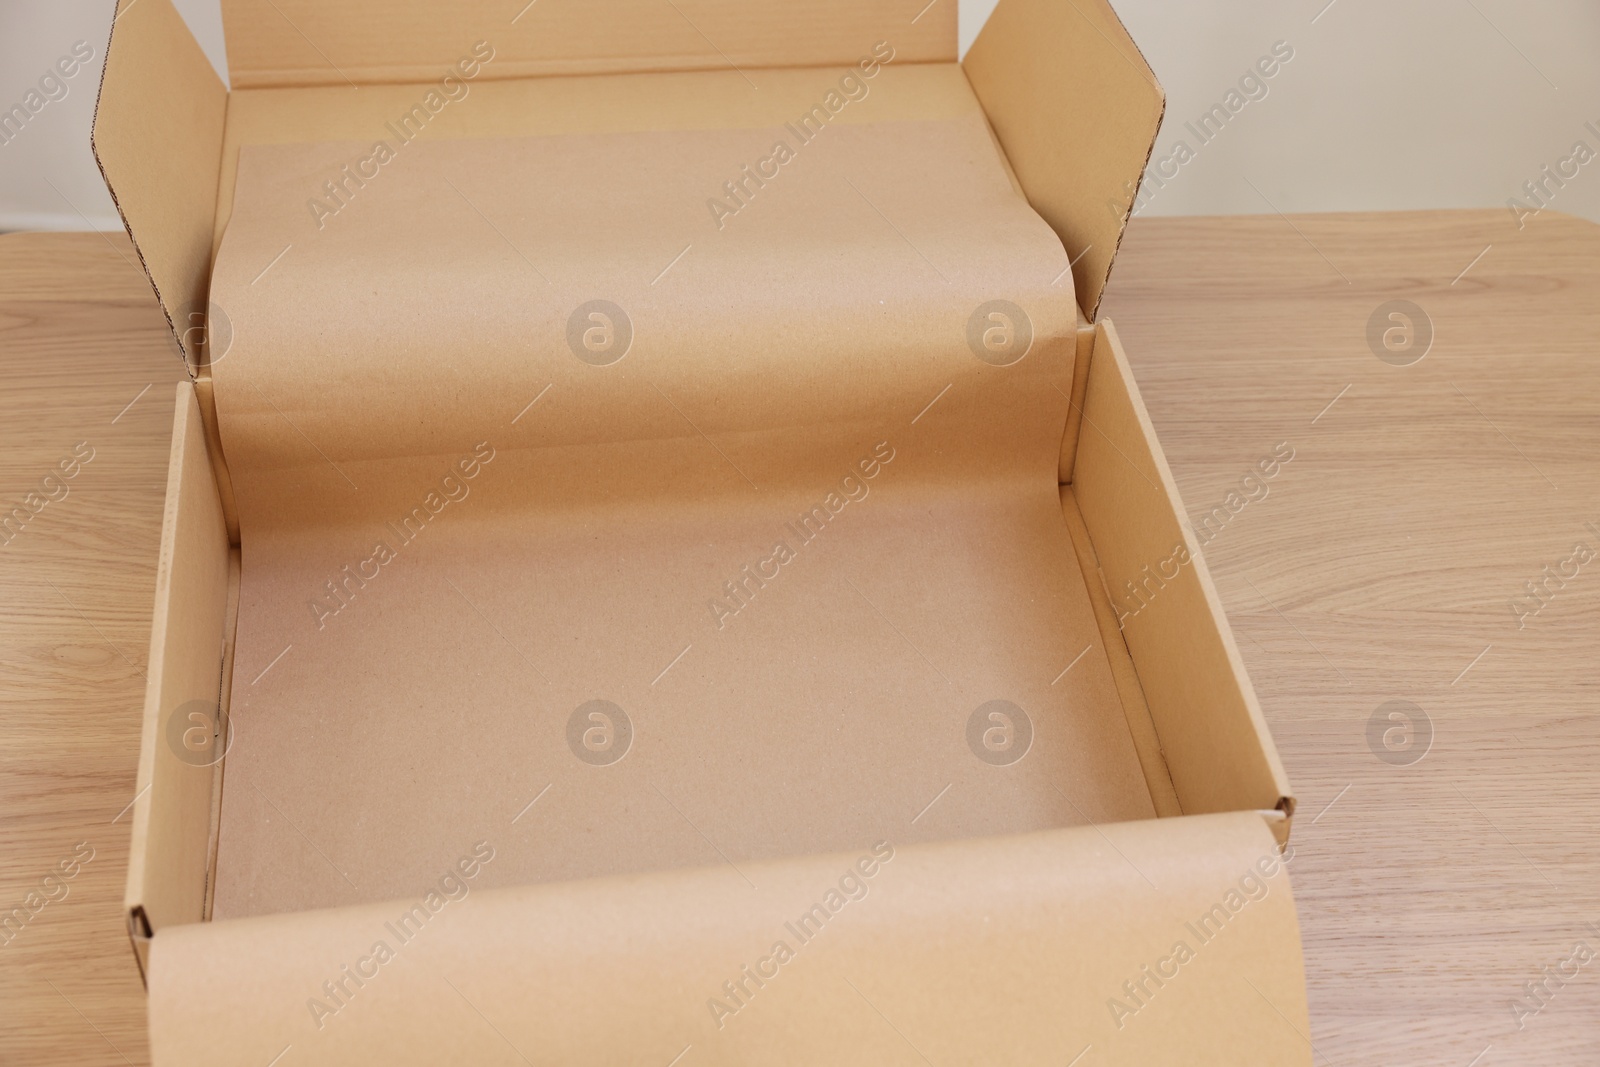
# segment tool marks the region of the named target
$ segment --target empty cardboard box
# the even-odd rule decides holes
[[[1004,0],[960,64],[953,1],[604,0],[588,3],[223,0],[232,91],[218,79],[167,0],[124,0],[113,29],[95,124],[95,151],[193,379],[178,390],[126,903],[158,1063],[1306,1063],[1310,1059],[1298,931],[1283,858],[1294,803],[1113,327],[1095,314],[1163,110],[1160,88],[1104,0]]]

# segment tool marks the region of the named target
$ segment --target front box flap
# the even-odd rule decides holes
[[[869,1064],[1065,1064],[1091,1050],[1094,1063],[1309,1064],[1308,1024],[1295,911],[1283,861],[1260,815],[1249,812],[1145,821],[944,844],[895,847],[887,841],[849,853],[582,882],[472,891],[497,848],[484,841],[410,900],[170,928],[153,942],[150,975],[151,1049],[155,1064],[258,1067],[291,1050],[295,1063],[364,1064],[517,1063]]]

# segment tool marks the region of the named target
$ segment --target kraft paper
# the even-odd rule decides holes
[[[1073,373],[1075,308],[1063,249],[1013,188],[981,117],[846,125],[797,118],[789,126],[403,143],[330,214],[318,181],[373,153],[360,143],[246,146],[212,291],[232,334],[212,337],[213,383],[240,515],[243,582],[214,914],[220,919],[386,899],[406,893],[472,835],[515,834],[487,882],[516,885],[857,849],[915,815],[903,841],[945,840],[1154,815],[1062,516],[1054,476]],[[819,105],[865,78],[820,71]],[[585,762],[586,743],[626,747],[614,763]]]
[[[903,845],[888,837],[838,854],[748,865],[749,884],[728,867],[493,891],[481,887],[514,846],[506,840],[467,844],[403,898],[375,905],[168,928],[152,943],[151,1046],[155,1062],[257,1067],[281,1055],[284,1063],[554,1063],[735,1064],[1176,1063],[1229,1067],[1242,1062],[1310,1065],[1303,987],[1295,912],[1284,859],[1258,814],[1235,812],[939,844]]]

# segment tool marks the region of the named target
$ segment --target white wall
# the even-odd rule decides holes
[[[1600,3],[1588,0],[1314,0],[1113,0],[1168,93],[1168,116],[1154,158],[1170,158],[1182,139],[1194,155],[1160,186],[1148,180],[1140,212],[1153,215],[1504,206],[1528,183],[1569,155],[1579,139],[1600,154]],[[88,148],[88,131],[113,0],[0,0],[0,111],[17,104],[79,39],[94,47],[95,63],[66,82],[66,96],[47,104],[0,152],[0,229],[120,227]],[[1215,138],[1204,144],[1184,127],[1213,106],[1280,40],[1294,55],[1265,85],[1267,95],[1244,104]],[[1595,159],[1549,198],[1552,207],[1600,221],[1600,159]],[[218,0],[176,0],[216,66],[225,71]],[[963,50],[974,37],[996,0],[960,0]]]
[[[34,91],[49,101],[16,135],[0,127],[0,158],[0,231],[27,229],[122,229],[89,147],[89,136],[105,47],[117,0],[0,0],[0,117]],[[219,70],[225,69],[219,0],[174,0]],[[64,82],[65,95],[50,85],[41,90],[40,79],[51,74],[58,59],[69,55],[78,41],[93,49],[93,62]]]
[[[1547,164],[1555,167],[1582,139],[1598,156],[1550,199],[1552,208],[1600,221],[1600,3],[1590,0],[1272,0],[1112,0],[1166,90],[1169,105],[1154,159],[1170,156],[1178,140],[1185,140],[1196,156],[1159,190],[1147,179],[1143,214],[1206,214],[1504,206]],[[1277,40],[1287,42],[1295,56],[1266,84],[1267,96],[1244,106],[1217,138],[1204,145],[1183,127],[1216,104]],[[962,7],[962,43],[974,37],[993,0],[976,0]]]

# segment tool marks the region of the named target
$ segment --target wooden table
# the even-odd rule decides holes
[[[1600,1063],[1600,956],[1519,1024],[1511,1003],[1583,939],[1599,953],[1600,847],[1600,296],[1600,227],[1547,213],[1519,232],[1503,211],[1135,221],[1122,250],[1104,311],[1118,323],[1194,522],[1225,506],[1206,551],[1300,801],[1292,871],[1303,930],[1317,1064]],[[143,1001],[120,911],[172,398],[181,370],[133,253],[124,238],[75,234],[0,237],[0,497],[9,507],[84,440],[95,457],[0,553],[0,913],[18,905],[84,840],[95,856],[0,952],[0,1063],[144,1063]],[[1229,514],[1224,503],[1255,462],[1286,440],[1295,458],[1243,507]],[[1510,605],[1581,542],[1597,553],[1533,612]],[[1383,319],[1369,346],[1368,319],[1390,300],[1411,300],[1433,325],[1427,355],[1401,320]],[[1369,719],[1395,699],[1422,709],[1411,734],[1385,718],[1369,746]]]
[[[94,852],[60,898],[47,904],[0,949],[0,1063],[122,1064],[147,1062],[142,991],[121,909],[134,784],[175,382],[184,374],[131,244],[122,235],[61,234],[0,236],[0,508],[9,511],[83,441],[95,451],[59,500],[48,504],[0,550],[0,917],[20,906],[82,841]]]
[[[1130,228],[1103,312],[1117,321],[1185,503],[1197,524],[1276,443],[1290,441],[1296,456],[1255,500],[1229,519],[1205,550],[1298,800],[1292,871],[1302,927],[1316,1063],[1466,1065],[1600,1063],[1600,934],[1584,927],[1600,920],[1600,531],[1600,457],[1600,226],[1547,213],[1519,233],[1505,211],[1426,213],[1150,220]],[[1391,300],[1411,300],[1433,321],[1432,350],[1407,367],[1380,360],[1366,337],[1372,313]],[[1380,759],[1368,745],[1368,719],[1390,700],[1414,702],[1432,723],[1431,751],[1409,766]],[[1519,1030],[1511,1002],[1583,939],[1598,955]],[[1536,614],[1518,620],[1510,604],[1581,541],[1597,554]]]

